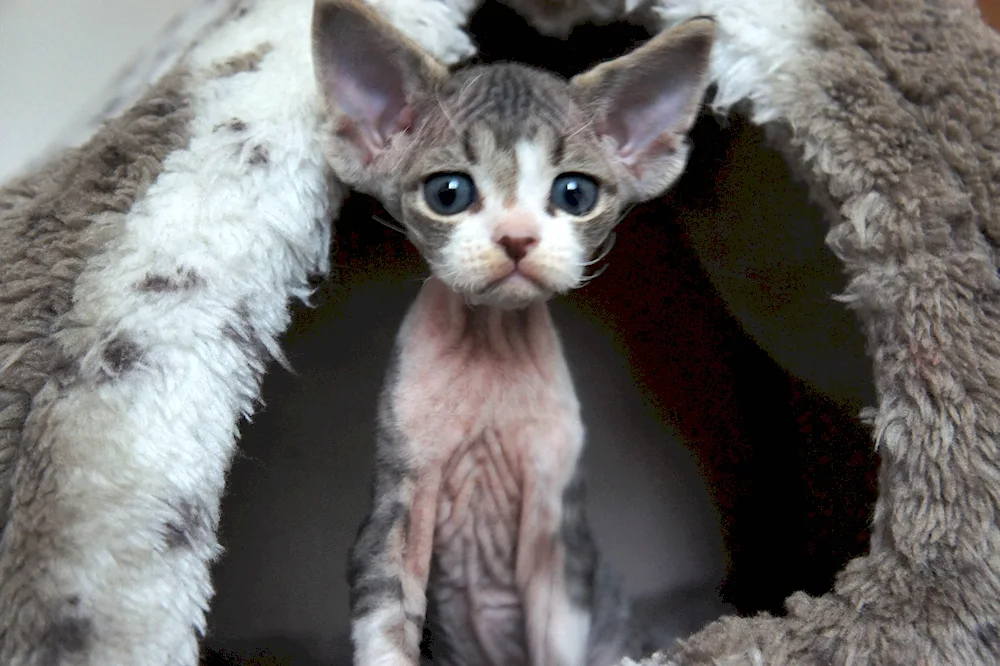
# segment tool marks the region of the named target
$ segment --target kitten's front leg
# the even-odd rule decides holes
[[[437,498],[440,481],[439,475],[409,470],[395,451],[380,458],[376,465],[373,509],[361,529],[351,553],[349,575],[354,661],[355,666],[416,666],[419,662],[419,649],[426,608],[426,588],[432,552]],[[383,438],[378,445],[381,450],[387,443]]]
[[[517,578],[523,599],[529,655],[532,666],[581,666],[585,665],[591,620],[589,593],[593,575],[593,554],[570,552],[564,537],[565,527],[563,501],[563,489],[567,484],[548,476],[534,475],[527,481],[523,499],[517,563]]]

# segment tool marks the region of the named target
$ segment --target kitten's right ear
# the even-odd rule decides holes
[[[320,87],[333,117],[335,132],[355,146],[364,167],[384,151],[393,136],[410,128],[415,120],[412,102],[421,91],[429,91],[438,79],[446,75],[447,70],[372,9],[355,0],[315,0],[312,31],[314,61]]]
[[[609,140],[614,148],[614,157],[630,172],[638,197],[647,198],[659,194],[679,175],[688,153],[683,140],[696,119],[703,96],[709,83],[709,63],[715,32],[715,22],[708,18],[696,18],[661,33],[630,53],[599,65],[571,79],[571,90],[593,116],[598,135]]]

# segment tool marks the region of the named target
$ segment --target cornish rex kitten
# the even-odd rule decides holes
[[[433,270],[399,332],[395,360],[380,405],[372,512],[360,530],[350,563],[352,632],[357,666],[417,664],[425,616],[432,630],[435,661],[458,665],[604,666],[624,653],[625,605],[597,559],[583,511],[583,488],[578,468],[584,432],[573,384],[545,300],[576,287],[628,205],[660,194],[679,176],[688,154],[685,138],[703,96],[714,23],[698,19],[659,36],[627,56],[605,63],[567,82],[547,73],[512,64],[466,68],[450,73],[367,8],[348,0],[317,2],[314,18],[314,50],[318,76],[330,109],[328,156],[338,176],[355,188],[376,195],[404,227]]]

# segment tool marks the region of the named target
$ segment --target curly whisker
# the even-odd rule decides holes
[[[583,276],[580,280],[580,287],[584,286],[605,272],[609,267],[611,263],[606,263],[601,267],[594,273],[590,275]]]
[[[594,124],[594,120],[591,118],[577,129],[564,138],[569,139],[581,132],[586,130]]]
[[[392,230],[402,234],[406,236],[407,234],[406,230],[402,227],[394,223],[384,219],[378,216],[373,214],[371,218],[378,222],[384,226]]]
[[[602,244],[600,254],[594,259],[580,264],[581,267],[588,267],[596,264],[603,260],[610,252],[615,245],[616,235],[614,232],[610,232],[608,236]]]

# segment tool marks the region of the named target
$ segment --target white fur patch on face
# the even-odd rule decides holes
[[[559,172],[551,163],[547,151],[537,144],[530,141],[523,141],[516,146],[518,170],[518,201],[527,207],[542,220],[542,235],[537,249],[525,259],[525,270],[537,274],[540,278],[554,287],[554,291],[560,292],[576,287],[582,276],[582,266],[584,259],[584,248],[574,227],[575,223],[570,215],[559,210],[552,214],[548,212],[552,184]]]
[[[516,191],[504,192],[487,166],[477,166],[471,171],[482,201],[480,211],[463,215],[441,253],[441,260],[434,268],[439,277],[455,290],[465,295],[469,303],[509,307],[522,307],[528,303],[570,290],[578,286],[582,277],[585,251],[572,217],[560,211],[550,213],[549,199],[552,183],[559,173],[542,146],[530,140],[523,140],[515,146],[517,173]],[[515,261],[508,256],[500,240],[505,234],[532,239],[523,259]]]

